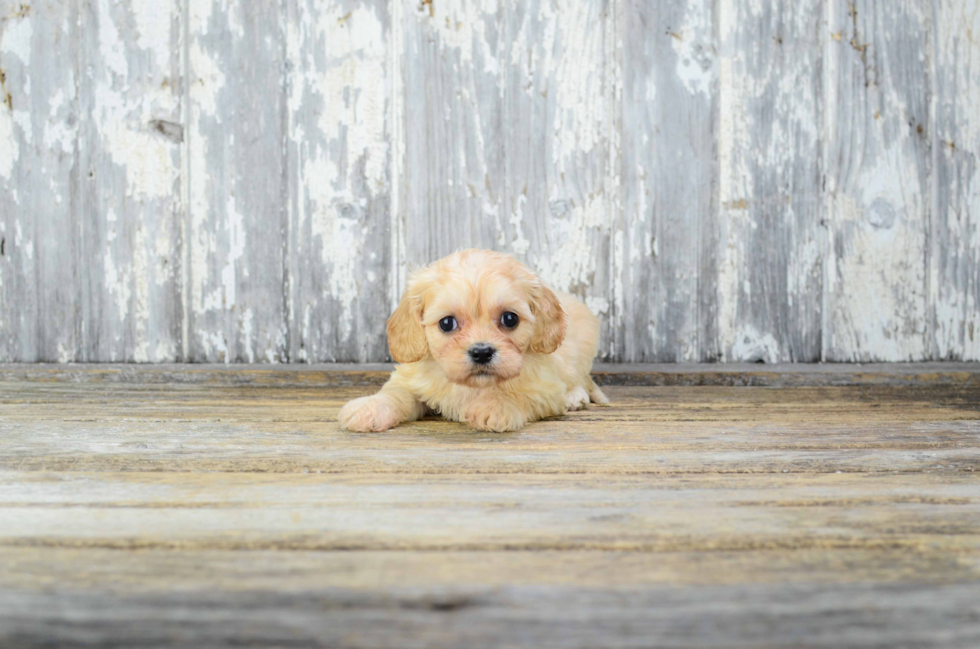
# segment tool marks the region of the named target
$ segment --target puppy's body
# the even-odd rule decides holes
[[[556,294],[542,284],[527,268],[509,256],[488,251],[468,250],[453,254],[414,274],[398,309],[389,321],[389,345],[398,364],[387,384],[375,395],[350,401],[340,412],[340,421],[346,428],[357,431],[382,431],[432,412],[483,430],[506,431],[519,429],[527,422],[583,408],[590,402],[609,402],[589,376],[598,341],[599,322],[585,305],[569,294]],[[449,319],[456,328],[445,332]]]

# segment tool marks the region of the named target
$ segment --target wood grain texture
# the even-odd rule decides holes
[[[820,108],[822,101],[822,1],[761,3],[747,0],[719,5],[720,64],[718,151],[720,172],[718,220],[704,227],[717,239],[716,257],[717,271],[716,296],[718,324],[717,356],[718,360],[778,362],[819,360],[821,351],[822,255],[820,164]],[[703,341],[702,357],[710,357],[711,341]]]
[[[976,139],[975,0],[738,2],[597,0],[576,3],[471,1],[299,0],[161,2],[60,1],[0,5],[0,361],[378,362],[388,360],[383,323],[403,289],[408,269],[465,246],[510,250],[551,283],[583,297],[602,320],[600,359],[615,361],[848,361],[967,360],[980,358],[976,318],[980,261],[975,214]]]
[[[290,204],[288,321],[290,328],[289,359],[306,362],[383,360],[386,356],[385,315],[388,308],[390,261],[390,148],[387,121],[389,90],[388,40],[391,28],[386,1],[331,2],[291,1],[287,35],[289,113],[288,159]]]
[[[76,55],[79,46],[78,7],[73,3],[60,2],[31,5],[3,0],[0,6],[0,236],[0,356],[6,360],[66,362],[81,359],[81,335],[78,318],[80,288],[77,269],[88,258],[78,241],[80,212],[77,143],[79,118]]]
[[[933,195],[930,250],[930,284],[933,288],[932,307],[934,357],[969,360],[980,358],[980,212],[980,200],[978,196],[977,161],[980,149],[980,54],[975,43],[976,34],[980,34],[980,6],[975,2],[953,2],[946,0],[938,4],[935,19],[935,120],[932,143],[935,165],[932,189]]]
[[[286,361],[289,347],[285,291],[286,222],[284,153],[286,112],[283,72],[285,11],[279,1],[205,0],[189,3],[187,60],[189,113],[188,142],[188,266],[185,274],[187,307],[186,330],[188,360],[219,362]]]
[[[883,4],[866,1],[845,2],[837,0],[830,5],[829,82],[826,110],[828,145],[827,186],[831,247],[828,253],[825,359],[837,361],[859,361],[886,357],[892,360],[919,360],[928,357],[928,245],[932,163],[930,105],[932,94],[931,72],[933,15],[930,4],[916,1]]]
[[[72,368],[77,376],[16,378],[7,366],[0,385],[0,563],[0,644],[13,647],[42,645],[213,646],[330,644],[348,646],[745,646],[780,645],[833,646],[973,646],[980,637],[976,592],[980,579],[980,404],[975,387],[930,384],[798,388],[610,387],[611,405],[532,424],[515,434],[481,434],[458,424],[428,418],[381,434],[359,435],[339,430],[334,418],[342,402],[371,388],[342,386],[359,380],[255,382],[256,376],[282,370],[194,370],[212,378],[197,382],[157,381],[158,368],[119,368],[127,381],[105,380],[107,368]]]
[[[712,263],[701,258],[702,224],[709,225],[715,204],[717,175],[714,115],[717,93],[718,49],[711,3],[698,0],[683,2],[627,2],[623,28],[623,119],[622,166],[624,212],[620,263],[623,269],[616,358],[696,362],[703,357],[700,335],[712,316],[700,312],[700,287],[713,285]]]
[[[136,2],[111,3],[103,0],[81,2],[79,66],[85,71],[80,77],[79,191],[80,213],[78,240],[85,257],[77,270],[81,290],[78,318],[80,337],[76,360],[159,362],[176,360],[182,345],[182,307],[178,274],[182,257],[180,243],[182,215],[179,181],[183,135],[181,107],[180,32],[181,5],[175,1],[147,4]]]

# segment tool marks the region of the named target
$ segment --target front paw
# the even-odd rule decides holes
[[[589,401],[589,395],[583,387],[579,386],[566,393],[565,401],[566,411],[575,411],[585,409]]]
[[[496,432],[506,432],[520,429],[526,423],[523,415],[515,408],[499,403],[486,403],[480,402],[470,406],[464,414],[465,421],[471,426],[478,429]]]
[[[377,395],[354,399],[347,403],[340,411],[338,419],[342,427],[355,432],[377,432],[387,430],[399,424],[402,419],[398,410],[385,399]]]

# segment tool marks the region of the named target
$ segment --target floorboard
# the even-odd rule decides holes
[[[766,367],[682,369],[649,366],[599,367],[613,404],[529,425],[517,433],[489,434],[432,418],[377,435],[340,431],[335,416],[345,400],[372,391],[387,367],[0,366],[0,647],[62,646],[639,647],[653,646],[977,647],[980,643],[980,373],[972,364],[862,368]]]

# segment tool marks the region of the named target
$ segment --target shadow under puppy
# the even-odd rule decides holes
[[[506,254],[483,250],[462,250],[411,274],[404,296],[387,325],[389,348],[398,365],[378,394],[349,401],[341,410],[338,421],[352,431],[383,431],[434,411],[446,418],[468,424],[477,429],[501,432],[520,429],[526,422],[584,408],[590,402],[608,404],[608,400],[589,375],[598,343],[599,322],[584,304],[569,294],[552,292],[524,265]]]

